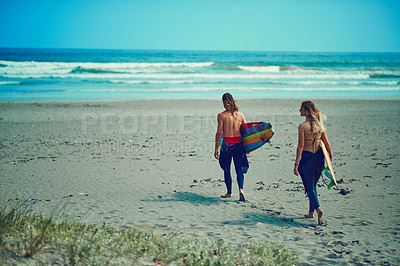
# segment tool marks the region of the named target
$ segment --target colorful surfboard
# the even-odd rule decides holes
[[[328,152],[323,141],[320,141],[320,145],[322,149],[325,159],[327,166],[326,168],[322,170],[321,174],[325,174],[331,181],[329,185],[328,184],[328,189],[332,189],[330,188],[335,185],[337,189],[339,189],[337,184],[333,169],[331,160]]]
[[[242,139],[246,152],[250,152],[255,150],[259,148],[265,144],[265,143],[269,142],[272,137],[274,133],[272,129],[272,125],[270,123],[262,122],[252,122],[246,123],[241,125],[241,131]]]

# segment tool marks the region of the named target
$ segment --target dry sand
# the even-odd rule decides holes
[[[318,189],[320,202],[324,211],[326,226],[316,226],[316,219],[303,219],[308,210],[308,203],[300,178],[292,174],[297,141],[297,125],[303,121],[298,112],[301,100],[238,100],[239,107],[249,121],[271,121],[275,130],[274,142],[249,155],[250,168],[245,177],[245,193],[248,200],[245,204],[238,201],[237,182],[233,184],[234,196],[231,200],[218,197],[225,192],[223,173],[213,155],[217,113],[223,110],[220,100],[137,100],[121,102],[65,103],[0,103],[1,161],[0,199],[6,204],[25,201],[42,212],[76,221],[98,224],[104,223],[117,227],[135,226],[153,228],[156,232],[174,231],[184,235],[205,238],[219,237],[234,243],[249,241],[270,241],[284,244],[298,254],[300,265],[383,263],[400,264],[400,206],[399,201],[400,179],[400,100],[315,100],[316,105],[327,115],[327,130],[334,152],[334,167],[338,179],[344,179],[339,186],[351,192],[345,196],[334,190],[328,190],[322,181]]]

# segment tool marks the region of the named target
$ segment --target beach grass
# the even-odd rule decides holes
[[[35,214],[29,214],[27,209],[21,206],[5,207],[0,210],[0,264],[6,265],[29,264],[56,264],[79,265],[147,265],[152,264],[157,265],[295,265],[297,256],[282,245],[267,242],[261,243],[249,242],[238,245],[233,245],[220,238],[211,240],[194,237],[183,237],[176,233],[170,232],[159,234],[149,229],[140,229],[132,227],[125,229],[113,228],[105,224],[98,226],[77,222],[70,222],[66,220],[57,223],[53,218]]]

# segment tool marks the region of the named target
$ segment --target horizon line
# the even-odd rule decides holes
[[[229,49],[225,50],[217,49],[169,49],[149,48],[151,49],[145,48],[94,48],[62,47],[0,47],[0,49],[43,49],[66,50],[119,50],[142,51],[187,51],[210,52],[264,52],[287,53],[400,53],[400,49],[399,51],[332,51],[326,51],[321,50],[317,51],[295,50],[251,50]]]

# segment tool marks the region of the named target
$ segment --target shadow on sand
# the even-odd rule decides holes
[[[215,197],[208,197],[197,194],[190,192],[177,192],[173,194],[172,194],[171,198],[162,199],[164,198],[157,199],[143,200],[141,201],[154,202],[186,202],[194,204],[210,205],[217,204],[222,202],[224,201],[219,198]]]
[[[297,218],[294,218],[280,217],[274,214],[270,214],[250,213],[246,213],[244,214],[243,215],[243,219],[223,222],[224,225],[230,224],[231,225],[239,225],[241,224],[254,225],[258,223],[262,223],[267,224],[284,227],[305,228],[310,226],[309,224],[301,223],[294,220]]]
[[[303,219],[295,218],[281,217],[273,213],[268,214],[252,213],[243,213],[243,219],[222,222],[222,224],[227,225],[254,225],[258,223],[261,223],[285,227],[305,228],[311,226],[308,224],[302,223],[295,220],[305,220]],[[171,194],[171,198],[147,199],[141,201],[148,202],[185,202],[190,203],[196,205],[204,205],[208,206],[227,202],[221,198],[217,197],[208,197],[194,193],[190,192],[175,192],[177,193]]]

